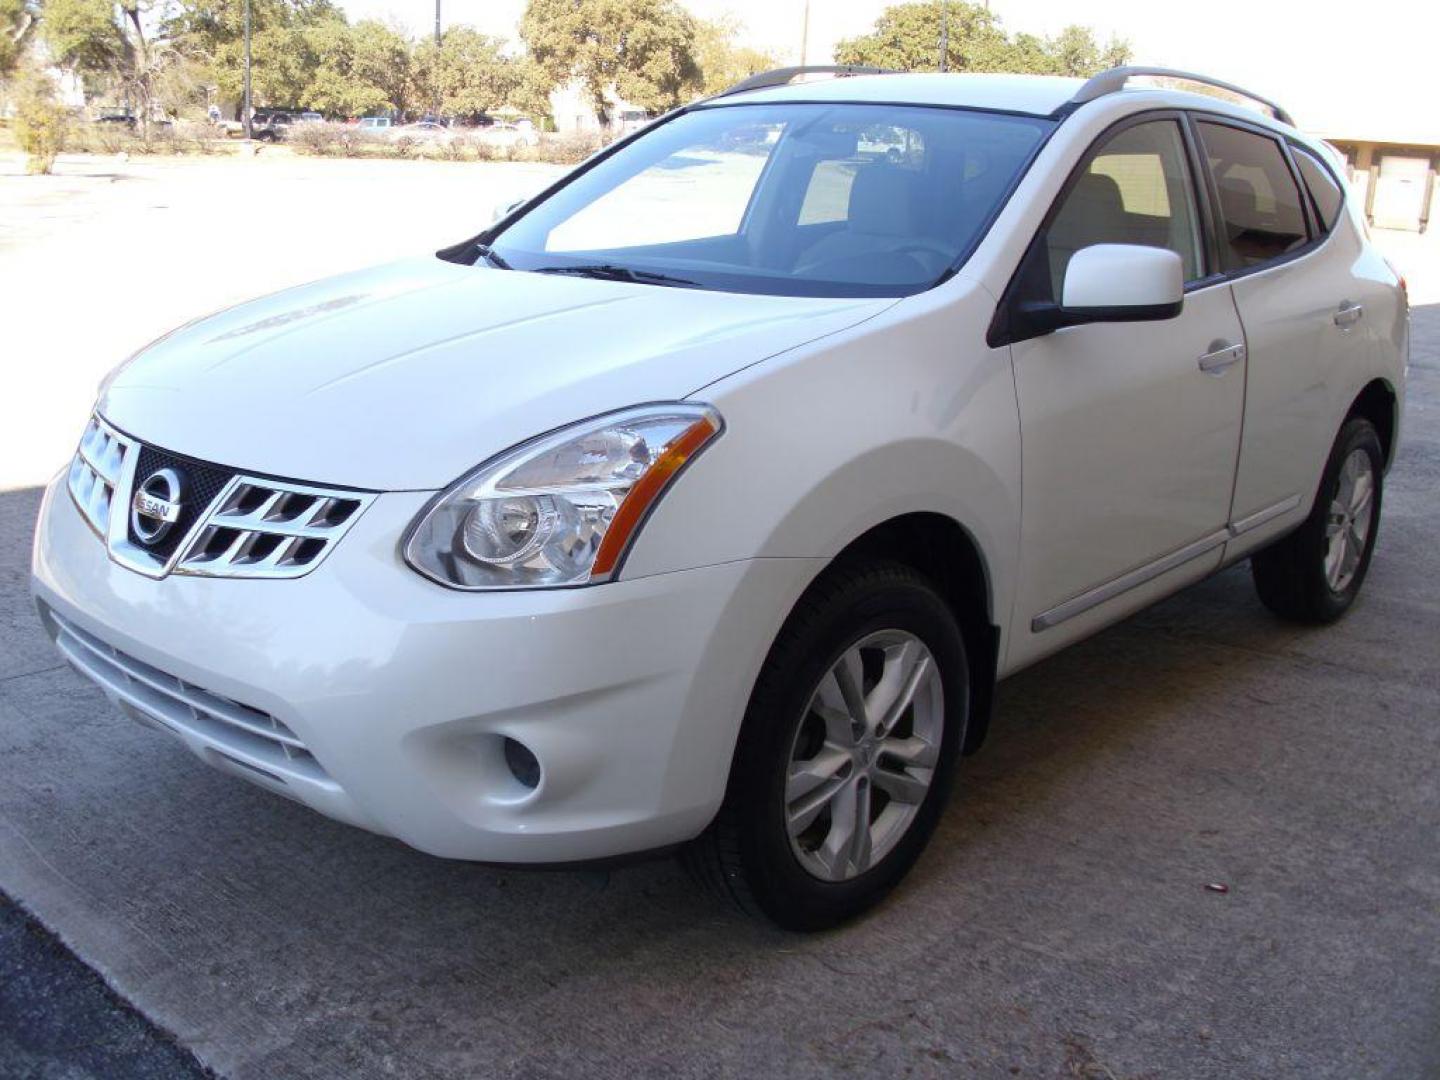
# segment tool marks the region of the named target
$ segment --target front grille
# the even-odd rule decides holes
[[[233,471],[190,459],[152,446],[140,444],[135,480],[141,481],[163,468],[173,469],[181,479],[181,513],[171,528],[155,543],[145,546],[129,521],[131,516],[126,508],[127,527],[130,542],[139,545],[161,562],[167,562],[234,475]]]
[[[228,488],[178,562],[174,572],[215,576],[292,577],[308,572],[340,537],[370,498],[359,493],[319,489],[287,482],[239,477]]]
[[[126,457],[132,450],[134,444],[93,416],[87,426],[71,465],[67,483],[68,489],[77,506],[92,528],[103,537],[108,535],[111,511],[125,471]]]
[[[112,559],[131,569],[156,579],[173,574],[238,578],[294,578],[313,571],[375,498],[373,492],[317,486],[247,474],[141,443],[115,430],[97,415],[91,418],[69,471],[68,489],[81,513],[106,544]],[[178,477],[179,494],[163,496],[179,505],[178,516],[149,544],[135,530],[130,505],[135,489],[165,469]]]
[[[283,784],[287,776],[312,781],[328,781],[328,775],[294,732],[274,716],[206,690],[145,663],[105,643],[52,610],[46,612],[56,631],[56,645],[72,664],[131,709],[158,725],[197,737],[234,760]]]

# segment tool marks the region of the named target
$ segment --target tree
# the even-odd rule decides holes
[[[46,0],[40,30],[57,64],[85,74],[111,80],[136,108],[142,134],[147,136],[157,86],[175,57],[167,42],[148,38],[145,30],[151,5],[143,0]]]
[[[938,67],[942,17],[940,1],[901,4],[885,8],[871,33],[836,43],[835,55],[837,63],[867,65],[893,70],[934,70]],[[1003,71],[1009,43],[997,17],[979,4],[960,1],[949,3],[947,68],[954,71]]]
[[[1128,63],[1131,55],[1129,44],[1113,36],[1103,48],[1097,41],[1091,28],[1073,24],[1066,27],[1056,36],[1048,40],[1046,50],[1053,63],[1051,74],[1088,77],[1101,71]]]
[[[350,26],[339,19],[326,19],[303,31],[307,46],[315,57],[316,64],[291,102],[332,115],[362,115],[404,107],[405,82],[382,84],[371,76],[373,68],[391,51],[390,31],[381,24]],[[394,75],[402,81],[410,69],[407,43],[401,38],[402,61]]]
[[[1010,37],[997,16],[978,4],[956,0],[948,3],[946,66],[951,71],[1008,72],[1086,76],[1129,61],[1129,44],[1113,37],[1107,45],[1100,46],[1089,28],[1072,24],[1051,39],[1023,33]],[[939,65],[943,0],[896,4],[885,9],[871,33],[837,43],[835,61],[909,71],[935,70]]]
[[[700,73],[701,91],[707,95],[715,94],[752,75],[780,66],[780,61],[771,54],[753,48],[738,46],[735,42],[741,28],[735,18],[726,16],[714,21],[697,21],[694,42],[694,57]]]
[[[648,110],[661,111],[674,107],[688,94],[699,90],[700,74],[694,55],[696,22],[675,0],[528,0],[521,24],[521,35],[531,56],[554,84],[580,79],[588,91],[597,114],[604,119],[611,93]]]
[[[438,48],[432,38],[424,41],[414,49],[416,99],[427,105],[437,104],[442,114],[456,116],[490,112],[510,102],[522,77],[521,62],[504,54],[502,40],[484,35],[467,26],[456,26],[446,31]]]
[[[36,26],[38,14],[34,0],[0,0],[0,80],[9,77],[16,69]]]
[[[328,0],[252,0],[252,93],[256,103],[283,106],[304,105],[312,82],[321,68],[325,49],[350,47],[341,37],[348,28],[343,14]],[[196,62],[206,81],[224,100],[239,101],[243,89],[243,4],[230,0],[182,0],[162,25],[162,33],[173,43],[176,50]]]
[[[27,155],[26,172],[43,176],[51,171],[57,154],[63,147],[68,116],[67,111],[56,99],[55,88],[48,74],[36,70],[30,64],[20,74],[14,121],[14,130],[19,147]]]

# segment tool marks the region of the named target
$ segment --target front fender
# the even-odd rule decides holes
[[[713,384],[694,396],[718,407],[728,428],[684,473],[647,523],[623,571],[627,577],[752,558],[831,558],[867,530],[899,515],[920,512],[943,514],[959,523],[976,541],[990,577],[993,620],[1007,624],[1017,556],[1020,513],[1020,446],[1018,413],[1008,348],[987,349],[982,332],[994,302],[982,289],[958,279],[928,293],[908,299],[857,327],[796,349]]]

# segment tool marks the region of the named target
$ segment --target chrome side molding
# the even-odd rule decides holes
[[[1078,595],[1034,616],[1031,623],[1031,631],[1037,633],[1055,626],[1204,555],[1232,539],[1281,517],[1299,507],[1302,496],[1295,494],[1271,506],[1229,524],[1225,527]]]

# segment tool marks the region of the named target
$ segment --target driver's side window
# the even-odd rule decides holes
[[[1045,242],[1053,297],[1059,301],[1068,260],[1080,249],[1097,244],[1135,244],[1170,249],[1181,257],[1187,282],[1203,276],[1199,222],[1192,179],[1179,126],[1175,120],[1157,120],[1134,125],[1114,135],[1097,149],[1065,197],[1047,232]]]

